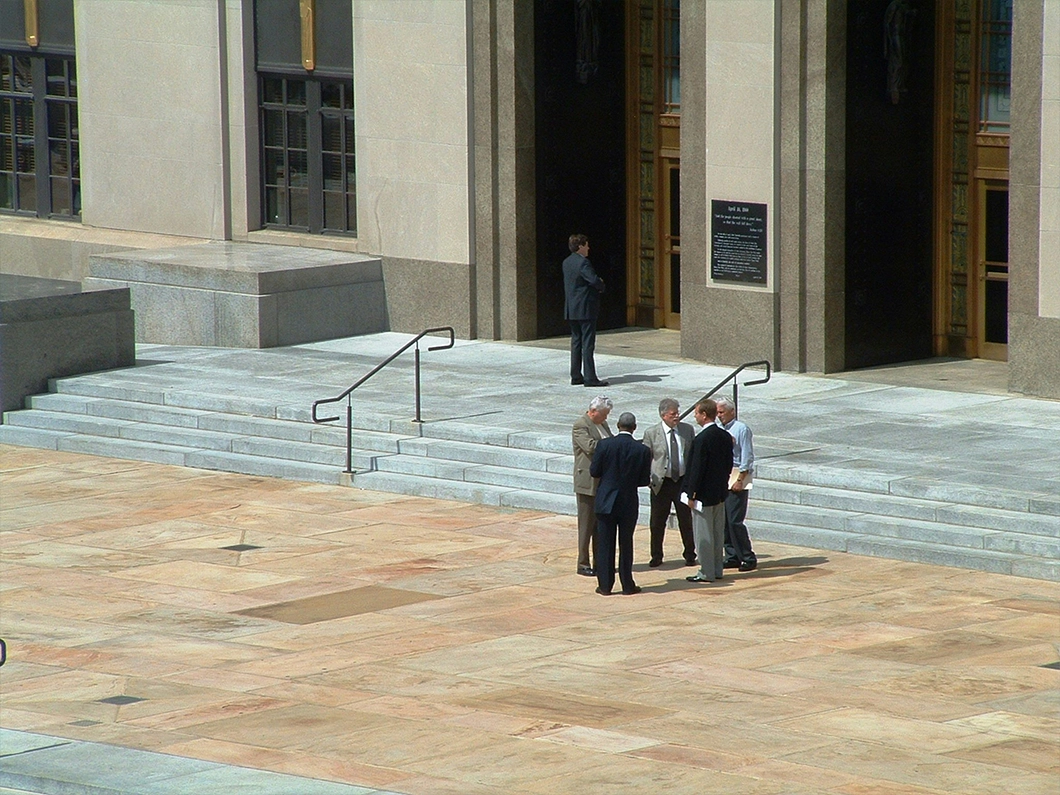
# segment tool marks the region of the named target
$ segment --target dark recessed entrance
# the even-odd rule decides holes
[[[846,277],[845,366],[855,368],[932,357],[934,60],[935,16],[933,1],[900,2],[889,0],[851,0],[848,9],[846,124]]]
[[[591,260],[608,287],[601,306],[600,329],[626,326],[626,289],[625,14],[624,0],[582,3],[575,0],[535,0],[535,100],[538,335],[543,337],[570,333],[563,315],[562,261],[567,255],[568,235],[580,231],[591,239]]]

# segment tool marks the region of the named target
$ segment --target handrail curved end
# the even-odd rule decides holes
[[[765,365],[765,377],[757,380],[744,382],[743,386],[755,385],[768,382],[771,378],[771,364],[769,360],[763,360],[744,364],[740,369],[761,365]]]
[[[455,343],[455,331],[453,327],[448,326],[446,327],[441,327],[425,330],[421,336],[435,332],[444,331],[448,332],[449,338],[448,343],[442,344],[436,346],[428,347],[427,351],[434,351],[448,349],[453,347]]]
[[[321,418],[317,416],[317,406],[324,403],[336,402],[330,399],[313,402],[311,415],[313,423],[323,423],[340,420],[340,416]]]

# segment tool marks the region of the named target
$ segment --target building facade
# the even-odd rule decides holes
[[[210,240],[235,240],[362,252],[382,257],[390,328],[406,331],[451,324],[462,337],[522,340],[564,333],[560,266],[572,231],[590,235],[595,263],[609,285],[600,325],[679,328],[684,355],[724,365],[766,358],[785,371],[831,372],[942,355],[1008,359],[1012,390],[1060,398],[1060,0],[599,0],[0,0],[0,271],[81,280],[91,253]]]

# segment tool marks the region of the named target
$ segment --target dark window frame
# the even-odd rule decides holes
[[[338,79],[273,72],[258,72],[262,215],[262,227],[328,235],[357,236],[355,128],[352,79]],[[339,149],[327,148],[326,133],[333,136],[337,125]],[[341,214],[335,215],[335,202],[340,204]],[[334,186],[336,172],[340,188]]]
[[[0,51],[0,145],[0,213],[61,220],[81,221],[81,203],[79,157],[79,127],[77,119],[77,84],[75,59],[68,55],[6,51]],[[28,65],[29,85],[19,87],[17,80],[19,62]]]

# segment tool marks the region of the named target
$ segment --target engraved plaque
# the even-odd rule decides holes
[[[767,235],[766,231],[767,205],[734,201],[712,200],[711,243],[711,279],[757,284],[767,284]]]

